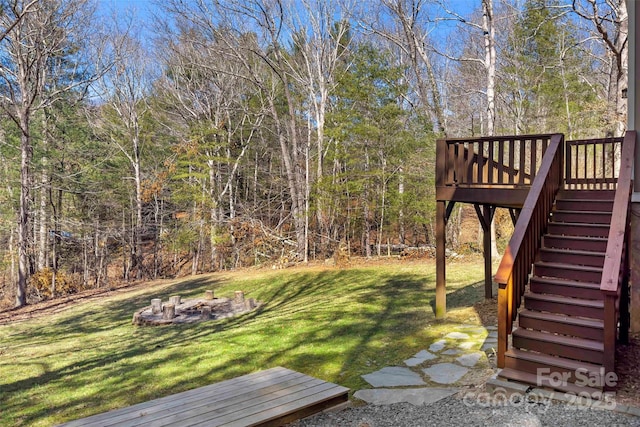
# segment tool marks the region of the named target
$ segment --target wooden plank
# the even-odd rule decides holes
[[[121,427],[146,426],[204,425],[211,426],[234,422],[244,426],[262,424],[283,419],[291,421],[348,400],[348,389],[281,367],[277,367],[157,399],[63,424],[64,427],[81,426],[112,426],[116,425]]]
[[[242,427],[247,426],[262,425],[266,422],[276,419],[281,418],[281,414],[285,413],[289,413],[293,411],[299,411],[315,404],[315,402],[329,400],[344,394],[345,391],[336,388],[321,390],[319,387],[314,394],[304,397],[300,395],[296,396],[297,399],[291,402],[282,404],[275,408],[264,410],[256,414],[239,419],[222,425],[226,427]]]
[[[170,407],[173,403],[180,405],[199,396],[215,397],[216,395],[228,393],[235,389],[245,387],[254,384],[259,387],[263,382],[275,381],[278,379],[285,381],[289,379],[304,376],[303,374],[280,367],[270,369],[239,377],[202,387],[167,396],[138,404],[95,415],[90,417],[63,424],[66,427],[80,426],[87,427],[98,427],[107,426],[106,422],[113,419],[116,422],[130,418],[136,418],[146,413],[151,413],[155,411],[155,407],[161,407],[165,406]]]
[[[449,201],[484,204],[489,204],[499,207],[504,207],[521,208],[527,196],[528,188],[478,188],[442,187],[436,187],[436,199],[439,201]]]
[[[143,425],[147,427],[156,427],[176,425],[186,426],[191,425],[204,425],[213,426],[220,425],[238,418],[247,413],[252,413],[250,409],[258,406],[263,409],[274,407],[281,400],[291,400],[292,396],[303,394],[308,395],[310,390],[314,390],[318,387],[332,387],[336,385],[309,377],[308,381],[296,384],[291,384],[266,390],[251,390],[244,389],[245,393],[218,402],[214,405],[205,404],[196,406],[190,405],[179,413],[168,414],[161,418],[131,425]]]
[[[436,185],[443,186],[447,178],[447,168],[449,153],[447,147],[446,140],[442,139],[438,139],[436,142]]]
[[[328,383],[324,383],[297,393],[292,393],[288,395],[249,407],[237,407],[238,411],[229,417],[228,416],[210,419],[206,419],[208,425],[232,426],[253,426],[258,425],[299,408],[303,408],[316,402],[330,399],[344,392],[343,391],[334,389],[335,385]],[[195,423],[187,424],[185,426],[200,425],[200,418]]]
[[[281,394],[283,390],[303,390],[312,385],[308,383],[322,384],[326,382],[300,374],[302,376],[285,381],[277,381],[266,386],[255,388],[250,384],[240,387],[232,392],[228,392],[211,399],[201,398],[187,401],[178,406],[160,407],[152,413],[145,413],[144,417],[117,424],[122,427],[132,427],[142,425],[146,426],[159,425],[170,425],[179,421],[182,425],[185,420],[202,413],[208,412],[213,408],[218,408],[222,411],[233,405],[247,405],[258,399],[262,399],[266,396]]]

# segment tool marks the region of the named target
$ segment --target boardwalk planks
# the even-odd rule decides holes
[[[117,426],[121,427],[146,426],[185,426],[196,425],[219,426],[249,426],[280,425],[312,414],[347,401],[349,389],[281,367],[277,367],[169,396],[62,424],[61,427],[98,427]]]

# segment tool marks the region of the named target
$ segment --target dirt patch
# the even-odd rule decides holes
[[[616,350],[616,369],[619,381],[616,396],[616,401],[620,404],[628,405],[640,408],[640,334],[630,334],[628,345],[619,345]]]
[[[475,310],[483,326],[496,326],[498,322],[497,317],[497,301],[496,297],[491,299],[483,299],[473,305],[474,310]]]

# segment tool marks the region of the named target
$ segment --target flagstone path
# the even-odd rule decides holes
[[[491,376],[493,370],[487,354],[494,354],[497,347],[497,328],[493,326],[459,325],[441,338],[429,344],[427,348],[420,350],[411,358],[404,360],[401,366],[389,366],[361,377],[374,388],[357,391],[353,396],[368,403],[379,405],[406,402],[418,406],[432,403],[456,393],[465,387],[476,386]]]

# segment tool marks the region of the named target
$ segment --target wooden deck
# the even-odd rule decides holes
[[[268,426],[281,425],[310,415],[347,401],[349,389],[327,382],[281,367],[277,367],[169,396],[62,424],[66,427],[79,426],[87,427],[126,426],[189,426],[195,425],[218,426]]]

